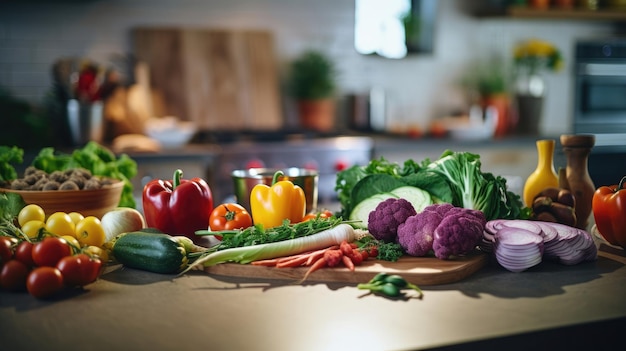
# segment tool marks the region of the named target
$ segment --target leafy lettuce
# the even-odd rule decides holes
[[[133,186],[131,180],[137,173],[137,163],[125,153],[118,157],[108,149],[94,141],[90,141],[85,146],[70,153],[57,152],[53,147],[42,148],[33,160],[31,165],[48,173],[55,171],[81,167],[86,169],[95,175],[119,179],[124,182],[124,187],[120,201],[118,206],[136,208],[136,203],[133,197]],[[21,164],[23,160],[23,150],[17,147],[0,146],[0,184],[17,179],[17,174],[12,164]]]
[[[426,159],[419,163],[410,159],[405,161],[402,165],[390,162],[382,158],[370,161],[366,166],[354,166],[338,173],[335,186],[341,206],[340,215],[345,218],[349,218],[351,212],[358,203],[368,197],[377,193],[388,192],[401,186],[407,185],[420,188],[429,192],[435,201],[450,203],[455,206],[469,208],[483,211],[487,219],[506,218],[506,219],[527,218],[530,214],[529,209],[523,206],[520,196],[508,190],[505,178],[481,171],[481,164],[479,155],[466,152],[453,152],[447,149],[438,160],[433,161]]]
[[[135,161],[127,155],[123,154],[118,157],[108,149],[94,141],[90,141],[82,148],[74,150],[71,154],[57,152],[51,147],[41,149],[39,153],[32,162],[32,166],[50,173],[57,170],[63,170],[80,167],[85,168],[95,175],[119,179],[124,182],[124,187],[119,204],[120,207],[127,207],[136,208],[136,203],[133,197],[133,186],[131,180],[137,173],[137,165]]]

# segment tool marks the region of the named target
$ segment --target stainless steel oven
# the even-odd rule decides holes
[[[626,38],[594,41],[581,41],[576,44],[575,57],[575,89],[574,132],[579,133],[600,133],[605,134],[626,133]]]
[[[596,143],[590,155],[588,168],[590,175],[596,186],[614,184],[618,183],[621,177],[626,175],[626,38],[612,38],[603,40],[582,40],[576,43],[575,52],[574,79],[575,85],[573,131],[578,134],[594,134],[596,138]]]

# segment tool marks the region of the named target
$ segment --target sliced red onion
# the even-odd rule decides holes
[[[557,238],[558,234],[558,233],[557,229],[548,222],[538,221],[533,222],[540,227],[543,233],[544,240],[544,244],[550,243],[551,242]]]
[[[510,271],[515,272],[521,272],[527,269],[537,265],[542,262],[541,253],[534,256],[530,256],[520,259],[512,258],[508,256],[503,256],[497,253],[496,254],[496,259],[500,265]]]
[[[487,222],[480,245],[481,249],[487,252],[493,252],[499,264],[508,270],[515,272],[520,272],[540,263],[544,259],[553,259],[565,265],[571,265],[586,261],[595,260],[597,256],[597,249],[591,235],[584,230],[558,223],[524,220],[508,220],[500,219]]]
[[[495,236],[495,243],[509,246],[518,247],[525,247],[529,246],[531,247],[543,244],[543,237],[536,233],[524,229],[512,227],[504,227],[497,232]]]
[[[504,221],[504,226],[512,228],[516,228],[523,229],[527,230],[538,235],[542,235],[542,228],[533,221],[523,220],[509,220],[505,222]]]
[[[497,220],[492,220],[488,221],[485,225],[485,232],[492,235],[496,234],[498,230],[502,227],[502,222],[506,220],[502,220],[496,219]]]
[[[495,238],[493,234],[488,232],[485,230],[483,232],[483,236],[480,241],[478,246],[482,251],[487,252],[489,253],[493,251],[493,244],[495,240]]]

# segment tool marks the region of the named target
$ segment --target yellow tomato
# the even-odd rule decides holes
[[[54,212],[46,221],[46,229],[50,232],[59,236],[68,235],[75,236],[75,227],[76,227],[71,218],[67,213],[63,212]]]
[[[39,205],[33,204],[29,204],[21,209],[18,215],[18,222],[20,226],[24,226],[28,222],[33,220],[37,220],[43,222],[45,221],[45,213],[43,209]]]
[[[100,247],[102,247],[105,242],[106,235],[103,227],[100,220],[94,216],[87,216],[76,225],[75,235],[78,240],[81,244],[86,246],[90,245]]]
[[[31,239],[35,239],[37,238],[41,228],[46,228],[46,224],[43,221],[39,220],[32,220],[25,223],[21,226],[21,230]]]
[[[72,220],[72,221],[76,226],[83,218],[84,220],[84,216],[81,213],[77,212],[70,212],[68,214]]]
[[[83,249],[83,250],[87,255],[99,258],[105,265],[108,261],[108,252],[102,248],[97,246],[88,246]]]
[[[75,252],[81,248],[81,245],[79,241],[78,241],[76,237],[68,235],[64,235],[60,237],[64,239],[72,246],[72,249]]]

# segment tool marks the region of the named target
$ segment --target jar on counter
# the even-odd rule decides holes
[[[559,183],[557,174],[555,170],[553,161],[554,157],[555,140],[549,139],[545,139],[536,141],[538,156],[538,160],[537,167],[534,172],[529,175],[524,186],[523,195],[524,204],[529,207],[531,207],[535,196],[545,189],[551,187],[558,187]]]
[[[577,219],[576,228],[587,229],[592,208],[592,199],[596,188],[588,172],[588,157],[595,143],[595,135],[560,135],[560,141],[567,161],[566,174],[569,189],[575,198],[575,211]]]

